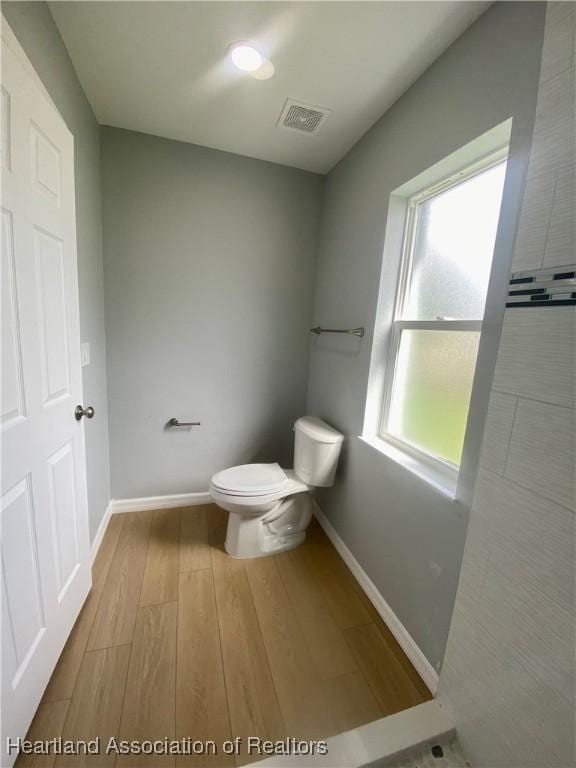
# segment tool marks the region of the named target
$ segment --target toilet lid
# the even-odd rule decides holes
[[[287,476],[277,463],[270,464],[247,464],[230,468],[217,473],[212,479],[212,485],[221,490],[237,495],[258,495],[273,492],[286,482]]]

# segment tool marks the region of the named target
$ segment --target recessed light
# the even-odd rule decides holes
[[[253,72],[259,69],[264,60],[261,54],[253,47],[245,43],[236,43],[231,49],[231,58],[235,66],[242,71]]]

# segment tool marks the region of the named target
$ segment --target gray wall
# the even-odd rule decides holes
[[[90,342],[91,364],[83,369],[84,403],[93,405],[96,410],[96,418],[86,424],[87,478],[91,539],[97,529],[110,498],[105,336],[104,312],[102,243],[100,129],[79,82],[61,38],[46,4],[34,2],[2,2],[2,12],[26,53],[74,137],[77,233],[80,308],[81,340]]]
[[[217,151],[112,128],[103,128],[103,181],[108,369],[113,498],[206,491],[213,472],[235,464],[259,460],[277,461],[292,466],[293,421],[305,412],[309,341],[322,184],[321,176]],[[203,422],[200,428],[166,431],[163,425],[172,417]]]
[[[325,513],[432,664],[440,669],[453,607],[486,408],[502,318],[506,282],[529,151],[537,92],[545,7],[539,3],[498,3],[491,7],[394,105],[328,176],[316,288],[314,323],[344,327],[366,326],[367,334],[363,341],[347,338],[322,338],[313,343],[307,410],[327,420],[348,435],[337,484],[318,496]],[[510,164],[503,204],[504,214],[495,253],[495,270],[487,304],[487,324],[479,355],[479,382],[475,390],[462,466],[461,501],[455,504],[356,436],[362,434],[389,196],[393,190],[509,117],[513,117]],[[388,290],[395,291],[395,280],[391,277]]]
[[[575,488],[574,484],[576,307],[537,307],[506,310],[460,581],[439,689],[439,702],[451,711],[468,758],[473,765],[494,768],[563,768],[576,764],[574,736],[575,678]],[[571,266],[576,263],[574,109],[576,4],[552,2],[548,9],[536,123],[520,226],[512,266],[514,271]]]

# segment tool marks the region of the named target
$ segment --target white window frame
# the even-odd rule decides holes
[[[402,250],[386,366],[386,371],[378,437],[413,458],[444,480],[448,486],[455,487],[460,466],[440,458],[420,447],[389,432],[388,427],[394,382],[396,377],[401,338],[403,330],[469,331],[482,333],[483,320],[405,320],[403,317],[409,290],[420,206],[423,202],[507,160],[508,150],[507,145],[471,164],[445,179],[421,190],[408,198],[402,244]]]

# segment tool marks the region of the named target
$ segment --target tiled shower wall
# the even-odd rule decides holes
[[[575,392],[576,306],[539,306],[536,300],[533,307],[510,307],[506,311],[457,598],[439,688],[438,700],[452,712],[465,753],[475,767],[562,768],[574,765],[575,606],[574,538],[575,532]],[[543,270],[550,274],[570,272],[576,262],[574,229],[575,207],[575,53],[576,3],[559,2],[548,4],[536,123],[521,219],[513,260],[513,273]]]

